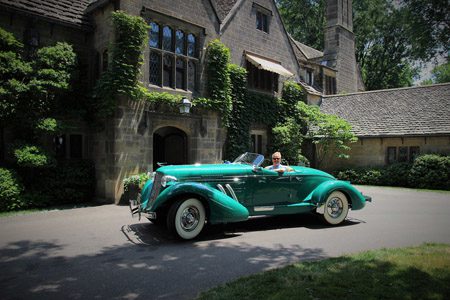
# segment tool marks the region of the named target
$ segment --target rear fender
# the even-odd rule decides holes
[[[217,190],[207,185],[198,183],[176,183],[163,190],[156,200],[152,208],[155,212],[161,206],[169,204],[174,200],[185,195],[197,195],[199,198],[204,199],[208,202],[209,214],[208,222],[214,224],[218,223],[237,222],[247,220],[249,215],[248,210],[241,204],[239,202]]]
[[[344,181],[334,180],[324,182],[317,187],[313,192],[311,196],[311,202],[318,206],[323,205],[327,198],[332,192],[337,191],[341,191],[347,196],[353,210],[357,210],[362,209],[365,205],[366,201],[362,193],[352,186],[352,185]]]

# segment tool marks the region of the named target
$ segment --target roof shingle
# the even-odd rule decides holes
[[[322,98],[321,110],[326,113],[336,115],[345,119],[352,125],[354,134],[361,137],[376,136],[380,137],[395,136],[450,135],[450,83],[444,84],[374,91],[342,95],[326,96]]]
[[[18,10],[28,13],[43,16],[60,22],[82,27],[91,27],[88,17],[85,12],[88,6],[92,0],[0,0],[0,6],[6,7],[11,9]]]

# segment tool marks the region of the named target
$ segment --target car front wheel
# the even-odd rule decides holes
[[[324,213],[321,218],[329,225],[337,225],[344,221],[347,216],[349,209],[348,201],[346,196],[341,192],[335,191],[330,194],[325,202],[324,207]]]
[[[190,198],[186,199],[182,199],[175,202],[171,207],[168,214],[167,221],[167,226],[169,231],[177,235],[181,238],[187,240],[195,238],[199,234],[203,228],[205,223],[205,209],[201,201],[195,198]]]

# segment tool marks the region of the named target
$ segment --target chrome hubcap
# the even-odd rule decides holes
[[[200,213],[198,209],[195,207],[191,206],[184,209],[181,215],[181,227],[186,231],[191,231],[195,229],[199,223],[200,217]]]
[[[329,215],[333,218],[337,218],[338,217],[342,214],[343,210],[343,203],[341,199],[339,198],[333,198],[328,202],[327,207],[327,211]]]

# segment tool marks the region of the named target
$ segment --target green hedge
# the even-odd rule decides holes
[[[430,154],[417,157],[413,164],[403,163],[395,164],[384,167],[380,167],[349,169],[335,172],[335,176],[341,180],[349,181],[355,184],[377,185],[407,187],[416,188],[439,189],[450,190],[450,156],[442,156]]]
[[[408,178],[410,185],[420,188],[443,189],[450,190],[450,156],[424,155],[419,157],[415,160],[413,165],[409,173]]]
[[[24,207],[24,204],[20,195],[23,190],[22,184],[15,171],[4,168],[0,168],[0,211],[7,211],[20,209]]]
[[[38,168],[18,167],[16,171],[20,176],[20,181],[15,172],[4,169],[0,169],[1,190],[0,201],[0,210],[3,211],[52,206],[64,204],[75,204],[88,202],[92,200],[95,192],[95,170],[93,162],[86,160],[68,160],[66,161],[60,161],[54,166],[46,168]]]

